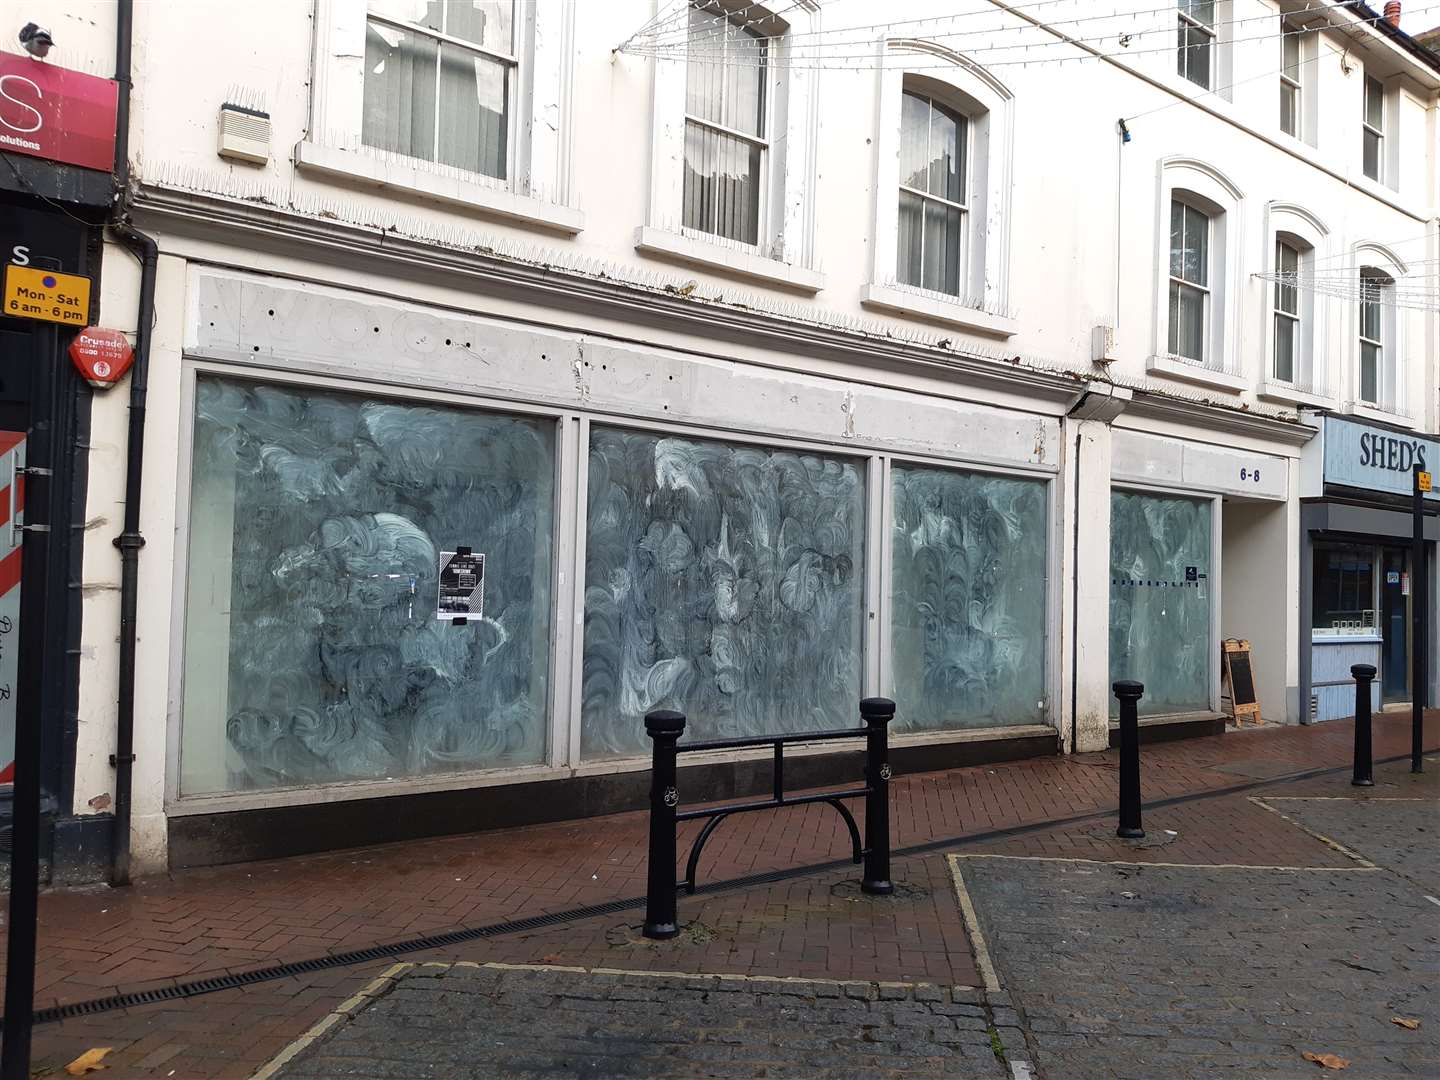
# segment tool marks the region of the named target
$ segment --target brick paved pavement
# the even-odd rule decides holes
[[[592,1080],[627,1077],[829,1078],[834,1077],[1009,1077],[992,1043],[992,1025],[980,994],[968,990],[859,983],[644,976],[587,972],[582,969],[516,970],[444,966],[410,968],[351,1018],[284,1066],[278,1075],[293,1078],[360,1078],[565,1076]]]
[[[152,985],[426,933],[640,894],[643,890],[644,815],[628,814],[591,822],[538,827],[248,865],[179,872],[119,892],[101,888],[48,894],[42,901],[40,1004],[85,999],[150,981]],[[845,979],[974,978],[949,895],[934,886],[943,876],[930,859],[897,860],[896,877],[918,887],[907,908],[865,908],[829,891],[846,873],[681,901],[681,917],[712,929],[711,946],[662,962],[668,970],[764,971],[774,965]],[[91,1045],[116,1045],[114,1075],[244,1076],[376,972],[371,966],[319,973],[180,1002],[46,1025],[37,1031],[37,1060],[54,1067]],[[918,843],[1114,807],[1114,754],[988,766],[901,778],[895,783],[895,843]],[[1145,748],[1146,799],[1214,790],[1268,772],[1343,764],[1349,757],[1350,726],[1340,722],[1304,729],[1265,729]],[[701,878],[709,880],[846,856],[849,840],[833,811],[820,805],[730,819],[708,847]],[[544,933],[480,942],[433,958],[606,965],[622,952],[629,969],[663,966],[623,933],[639,916],[619,915]],[[1246,825],[1200,816],[1184,835],[1222,853],[1253,832]],[[1404,717],[1381,717],[1376,724],[1376,756],[1400,753],[1409,746]],[[851,956],[844,947],[847,940],[875,943],[875,956]],[[1427,743],[1440,735],[1433,715]],[[1098,842],[1078,834],[1067,843]]]
[[[1354,793],[1343,778],[1164,809],[1146,816],[1147,847],[1060,835],[1032,836],[980,847],[956,856],[1002,985],[1011,995],[1041,1077],[1209,1077],[1225,1072],[1277,1077],[1318,1075],[1302,1053],[1335,1053],[1351,1062],[1346,1077],[1440,1076],[1440,979],[1440,914],[1431,889],[1439,871],[1440,767],[1411,779],[1401,765],[1377,770],[1377,795]],[[1217,837],[1196,835],[1206,815],[1219,824],[1267,833],[1220,851],[1231,866],[1210,868]],[[1412,1032],[1389,1022],[1396,1015],[1422,1021]],[[1274,854],[1288,844],[1290,856],[1278,863],[1303,870],[1274,869]],[[1055,852],[1079,853],[1084,862],[1058,858]],[[1288,822],[1256,803],[1282,808]],[[1154,844],[1169,826],[1178,837]],[[1340,842],[1357,857],[1339,851],[1325,840]],[[1255,869],[1234,865],[1252,857]]]

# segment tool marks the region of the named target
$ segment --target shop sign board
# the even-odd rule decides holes
[[[91,283],[89,277],[12,264],[5,267],[3,299],[3,314],[12,317],[34,319],[84,327],[88,323]]]
[[[1440,466],[1440,440],[1399,432],[1329,415],[1325,420],[1324,447],[1324,485],[1335,485],[1407,496],[1414,492],[1414,466],[1427,471]],[[1425,497],[1440,501],[1440,494],[1431,487]]]
[[[118,85],[114,80],[88,75],[17,54],[0,53],[0,150],[108,172],[113,169],[117,118]]]

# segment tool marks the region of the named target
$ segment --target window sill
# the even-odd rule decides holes
[[[762,282],[812,294],[822,290],[825,278],[821,272],[683,234],[650,226],[643,226],[636,230],[635,248],[642,253],[664,259],[715,270]]]
[[[991,336],[1007,338],[1017,333],[1019,328],[1017,320],[965,306],[957,301],[952,302],[889,286],[870,284],[862,289],[860,299],[862,306],[913,316],[954,326]]]
[[[1257,397],[1263,400],[1280,402],[1302,407],[1319,408],[1329,408],[1335,401],[1331,395],[1317,391],[1305,389],[1299,386],[1275,380],[1263,381],[1257,391]]]
[[[295,148],[294,160],[297,169],[303,172],[401,193],[416,198],[573,235],[584,229],[584,214],[578,209],[515,193],[502,187],[469,180],[358,150],[348,150],[303,140]]]
[[[1155,354],[1147,362],[1147,373],[1162,375],[1234,393],[1239,393],[1250,387],[1248,381],[1240,375],[1213,369],[1166,354]]]
[[[1340,412],[1345,415],[1349,415],[1412,429],[1416,426],[1414,418],[1405,414],[1362,402],[1351,401],[1342,405]]]

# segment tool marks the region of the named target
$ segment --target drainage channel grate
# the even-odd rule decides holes
[[[129,992],[37,1010],[32,1022],[42,1024],[139,1006],[184,999],[310,973],[432,950],[479,940],[562,925],[644,908],[645,898],[635,897],[380,945],[140,991]],[[1107,809],[932,841],[892,849],[892,858],[904,858],[1113,817],[1113,811]],[[756,873],[697,886],[696,893],[706,895],[809,876],[854,865],[847,857],[825,862]],[[1151,810],[1347,771],[1350,765],[1311,769],[1200,792],[1187,793],[1145,803],[1144,809]],[[1409,754],[1375,760],[1376,766],[1409,759]],[[5,1021],[0,1016],[0,1033]]]

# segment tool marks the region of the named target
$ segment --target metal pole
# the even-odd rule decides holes
[[[864,871],[861,886],[863,893],[875,895],[890,895],[895,890],[890,876],[889,784],[891,773],[888,757],[888,726],[897,708],[892,700],[877,697],[863,699],[860,703],[860,714],[867,728],[866,745],[866,804]]]
[[[1372,720],[1371,687],[1377,670],[1373,665],[1357,664],[1350,668],[1356,687],[1353,776],[1352,786],[1373,786]]]
[[[1421,475],[1423,470],[1418,462],[1413,468],[1413,527],[1411,568],[1412,648],[1412,724],[1411,773],[1422,773],[1423,714],[1428,695],[1427,648],[1428,581],[1424,535],[1424,493],[1421,488]]]
[[[1142,826],[1139,761],[1138,702],[1145,690],[1142,683],[1130,680],[1121,680],[1113,684],[1113,692],[1120,701],[1119,728],[1120,735],[1119,804],[1119,822],[1116,835],[1123,838],[1143,838],[1145,834]]]
[[[676,816],[679,799],[676,783],[677,742],[687,725],[683,713],[658,709],[647,714],[644,721],[647,733],[652,738],[652,783],[650,797],[650,809],[646,912],[642,933],[644,937],[659,940],[674,938],[679,932],[677,921],[676,856]]]

